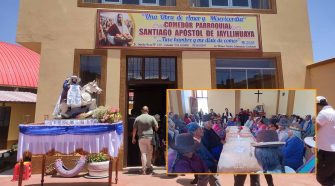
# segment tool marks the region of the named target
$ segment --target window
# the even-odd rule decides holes
[[[159,4],[158,0],[140,0],[140,4],[143,5],[159,5]]]
[[[223,8],[240,8],[259,9],[270,9],[270,1],[272,0],[190,0],[190,5],[194,7],[204,7]]]
[[[196,93],[196,97],[198,104],[198,111],[202,110],[204,113],[208,113],[209,112],[208,107],[208,97],[207,90],[196,90],[195,95]]]
[[[159,58],[144,58],[145,66],[145,74],[144,78],[147,79],[159,79]]]
[[[128,4],[141,5],[158,6],[176,6],[176,0],[82,0],[83,3],[91,3],[108,4]]]
[[[101,56],[87,55],[81,55],[80,58],[80,67],[79,76],[81,79],[81,86],[83,86],[90,82],[95,81],[93,80],[97,81],[98,84],[101,89],[101,83],[102,75],[101,77],[102,71],[101,73],[102,65],[102,58]],[[97,103],[100,105],[101,104],[100,95],[96,94],[93,94],[93,97],[97,99]]]
[[[251,8],[251,0],[209,0],[210,3],[209,4],[210,7],[222,7],[239,8]]]
[[[141,80],[160,80],[168,82],[175,82],[176,80],[176,58],[174,57],[129,57],[127,58],[128,72],[128,80],[132,81]]]
[[[232,88],[241,89],[252,88],[259,89],[266,88],[270,89],[273,88],[277,88],[277,84],[276,77],[277,77],[276,70],[276,65],[274,59],[216,59],[216,82],[217,88]]]
[[[9,128],[10,120],[11,111],[11,107],[0,107],[0,149],[6,149],[7,147],[7,140]]]
[[[122,0],[102,0],[102,3],[106,3],[106,4],[110,3],[121,4],[122,2]]]

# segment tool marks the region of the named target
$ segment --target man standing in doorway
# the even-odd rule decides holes
[[[316,120],[318,132],[317,137],[317,145],[318,149],[317,156],[317,180],[321,185],[326,186],[331,186],[335,185],[335,136],[334,138],[335,132],[335,111],[328,103],[326,98],[322,96],[317,96],[317,108],[318,114]]]
[[[143,106],[142,110],[142,114],[136,118],[134,123],[132,137],[132,143],[135,144],[136,142],[136,132],[139,139],[139,147],[141,152],[142,170],[142,174],[148,174],[152,173],[153,169],[151,163],[153,151],[153,142],[152,140],[154,136],[153,129],[157,132],[158,128],[158,124],[156,120],[153,116],[149,115],[149,109],[147,106]]]

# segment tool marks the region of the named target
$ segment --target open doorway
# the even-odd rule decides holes
[[[2,149],[6,149],[7,147],[7,140],[9,127],[10,121],[11,107],[0,107],[0,150]]]
[[[149,106],[149,115],[154,115],[158,114],[160,117],[158,134],[161,140],[165,141],[166,137],[166,90],[169,89],[177,88],[176,73],[176,57],[127,57],[127,75],[128,79],[127,84],[127,107],[128,115],[127,119],[128,127],[128,136],[126,140],[128,140],[127,153],[127,166],[141,166],[141,157],[138,145],[138,139],[136,144],[132,144],[132,134],[134,119],[141,114],[141,108],[144,106]],[[153,164],[157,166],[165,166],[164,150],[163,147],[159,150],[154,151]]]

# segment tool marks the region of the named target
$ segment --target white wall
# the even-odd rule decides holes
[[[312,115],[312,117],[315,116],[315,107],[316,107],[315,103],[316,91],[314,90],[296,90],[295,95],[295,101],[294,103],[293,114],[296,114],[302,117],[303,117],[308,114]]]
[[[257,105],[264,105],[264,109],[267,117],[271,117],[271,116],[276,114],[277,102],[277,94],[278,94],[277,90],[260,90],[261,93],[264,93],[260,95],[259,103],[257,103],[257,95],[255,94],[253,94],[257,92],[257,90],[242,90],[241,93],[241,98],[240,107],[244,109],[250,109],[251,112],[256,106]]]
[[[211,108],[214,109],[214,112],[222,114],[225,110],[223,109],[228,108],[231,113],[234,114],[235,108],[235,90],[208,90],[208,108],[211,109]]]

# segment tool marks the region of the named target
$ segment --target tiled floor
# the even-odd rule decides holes
[[[120,172],[119,175],[119,182],[116,186],[147,186],[151,185],[156,186],[168,186],[179,185],[192,186],[188,183],[193,179],[193,175],[180,176],[176,177],[170,177],[166,176],[164,170],[155,170],[156,174],[152,175],[138,175],[134,169],[129,169],[131,170]],[[45,186],[100,186],[107,185],[107,178],[103,179],[87,179],[83,177],[71,178],[63,178],[47,176],[45,178]],[[320,185],[316,182],[315,175],[310,174],[306,175],[294,175],[273,175],[274,183],[277,186],[316,186]],[[30,186],[36,186],[40,185],[41,175],[35,174],[28,180],[23,182],[23,185]],[[11,176],[6,175],[2,175],[0,178],[0,186],[11,186],[17,185],[17,182],[11,182]],[[233,186],[233,175],[220,175],[220,180],[222,185],[227,186]],[[264,176],[261,176],[261,185],[267,185]],[[249,176],[246,181],[246,185],[249,185]],[[113,179],[114,182],[114,176]]]

